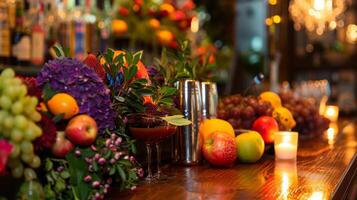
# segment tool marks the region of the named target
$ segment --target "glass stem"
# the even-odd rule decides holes
[[[148,176],[146,177],[152,178],[151,163],[151,155],[152,151],[151,153],[151,148],[150,144],[146,144],[147,156],[147,164],[148,164],[147,168],[148,172]]]
[[[161,164],[161,153],[159,143],[156,143],[157,158],[157,173],[159,177],[161,174],[160,166]]]

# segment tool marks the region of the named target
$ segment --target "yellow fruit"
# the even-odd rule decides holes
[[[160,42],[161,43],[165,45],[169,45],[172,40],[173,42],[174,37],[173,33],[167,30],[160,30],[156,32],[156,36],[157,38]]]
[[[77,114],[78,114],[79,110],[79,108],[75,99],[70,95],[66,93],[59,93],[55,95],[47,102],[48,108],[52,114],[57,115],[64,114],[63,119],[68,119]]]
[[[124,33],[128,30],[128,26],[126,22],[123,20],[115,19],[117,20],[113,20],[112,23],[112,28],[113,32],[117,35],[120,35]]]
[[[150,27],[154,29],[158,29],[160,27],[160,23],[159,20],[152,18],[154,19],[150,19],[149,22]]]
[[[165,3],[160,6],[160,11],[164,11],[168,13],[169,14],[173,13],[175,10],[175,9],[172,5],[168,3]]]
[[[218,119],[206,119],[201,123],[199,128],[199,132],[204,142],[213,132],[219,131],[217,132],[224,132],[233,137],[235,137],[235,133],[233,128],[231,124],[228,122],[224,120]]]
[[[273,112],[273,118],[275,118],[280,124],[284,126],[285,129],[293,129],[291,128],[295,127],[296,123],[291,112],[286,108],[284,107],[278,107],[280,108],[275,108]]]
[[[265,92],[261,93],[259,97],[264,101],[269,102],[272,106],[273,108],[277,108],[282,106],[280,97],[275,93],[270,91]]]

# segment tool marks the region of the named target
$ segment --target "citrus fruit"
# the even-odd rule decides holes
[[[164,4],[160,5],[160,11],[165,12],[167,12],[169,14],[174,12],[175,10],[175,9],[171,4],[167,3],[162,3]]]
[[[224,132],[233,137],[235,137],[235,133],[233,128],[231,124],[228,122],[224,120],[218,119],[206,119],[201,123],[199,128],[199,132],[204,141],[214,132]]]
[[[59,93],[55,95],[48,101],[48,108],[52,114],[57,115],[64,114],[63,119],[68,119],[75,115],[79,112],[79,108],[75,99],[70,95],[66,93]]]
[[[296,123],[291,112],[286,108],[284,107],[278,107],[280,108],[275,108],[272,115],[280,124],[284,126],[284,128],[288,130],[289,129],[293,129],[291,128],[295,127]]]
[[[154,18],[152,19],[150,19],[149,22],[149,26],[154,29],[158,29],[160,27],[160,23],[159,20],[158,20]]]
[[[279,96],[275,93],[270,91],[265,92],[261,93],[259,97],[263,100],[263,101],[268,102],[272,105],[273,108],[277,108],[282,106],[281,104],[281,100]]]
[[[172,40],[173,42],[174,37],[173,33],[168,30],[160,30],[156,32],[156,36],[160,43],[164,44],[165,45],[169,45]]]
[[[265,146],[264,141],[262,137],[258,132],[254,131],[248,131],[250,132],[243,133],[239,135],[236,137],[237,153],[238,159],[242,162],[247,162],[249,163],[258,161],[262,156],[263,155]]]
[[[124,33],[128,30],[128,26],[126,22],[124,20],[116,19],[112,21],[112,28],[113,32],[117,35],[120,35]]]

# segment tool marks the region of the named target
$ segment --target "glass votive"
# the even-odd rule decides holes
[[[296,160],[297,153],[298,139],[298,132],[283,131],[279,131],[274,133],[274,142],[275,158],[278,160]]]
[[[338,119],[339,111],[339,107],[337,106],[329,105],[325,107],[324,117],[328,118],[331,122],[336,122]]]

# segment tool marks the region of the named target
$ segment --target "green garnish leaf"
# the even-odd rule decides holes
[[[165,120],[167,122],[172,125],[179,126],[186,126],[191,124],[193,123],[189,120],[183,117],[185,116],[182,115],[172,115],[174,116],[161,117],[161,119]]]

